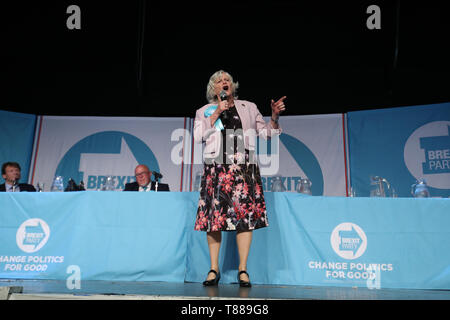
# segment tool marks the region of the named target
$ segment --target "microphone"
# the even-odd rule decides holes
[[[15,190],[17,186],[17,180],[13,180],[12,183],[12,192],[15,192]]]
[[[152,171],[152,172],[155,177],[156,181],[164,176],[162,174],[155,171]]]
[[[223,89],[220,93],[220,98],[222,101],[227,100],[228,97],[226,91],[224,90]]]
[[[159,191],[158,190],[158,179],[162,178],[163,176],[162,174],[154,171],[152,171],[152,172],[155,177],[155,192]]]
[[[224,90],[223,89],[220,93],[220,98],[222,101],[227,100],[228,97],[226,91]],[[226,120],[228,119],[228,110],[224,110],[222,113],[223,115],[223,119]]]

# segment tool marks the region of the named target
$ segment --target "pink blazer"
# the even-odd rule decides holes
[[[266,139],[272,136],[281,134],[281,127],[278,129],[274,129],[270,121],[267,124],[264,120],[262,115],[255,104],[251,102],[243,100],[235,100],[234,103],[241,120],[244,134],[245,149],[254,150],[256,139],[252,138],[253,137],[260,136]],[[207,104],[197,110],[194,125],[194,140],[197,142],[205,142],[205,148],[203,153],[205,157],[214,157],[220,148],[220,141],[222,137],[221,132],[216,130],[215,126],[211,126],[210,119],[204,115],[206,109],[209,107],[218,104]]]

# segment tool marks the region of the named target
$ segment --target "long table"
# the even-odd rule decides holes
[[[204,280],[209,269],[209,256],[205,232],[193,231],[199,192],[87,192],[0,193],[0,278],[19,279],[79,279],[83,280],[200,282]],[[252,245],[248,261],[248,270],[253,284],[348,286],[384,288],[450,289],[450,199],[374,198],[318,197],[286,192],[275,193],[265,192],[269,227],[253,231]],[[223,232],[220,257],[221,283],[235,283],[239,259],[234,232]]]

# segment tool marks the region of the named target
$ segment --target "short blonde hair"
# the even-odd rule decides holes
[[[216,72],[211,76],[207,85],[206,96],[207,101],[210,103],[215,103],[218,101],[214,90],[215,83],[218,78],[223,74],[227,75],[230,79],[231,85],[231,90],[232,94],[235,99],[238,98],[237,94],[237,90],[239,86],[238,82],[234,82],[232,76],[227,72],[223,70],[220,70]]]

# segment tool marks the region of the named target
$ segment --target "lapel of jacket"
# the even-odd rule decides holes
[[[235,100],[235,105],[237,113],[238,113],[241,120],[243,131],[245,132],[246,129],[250,128],[248,116],[249,109],[248,111],[248,106],[246,106],[245,102],[240,100]]]

